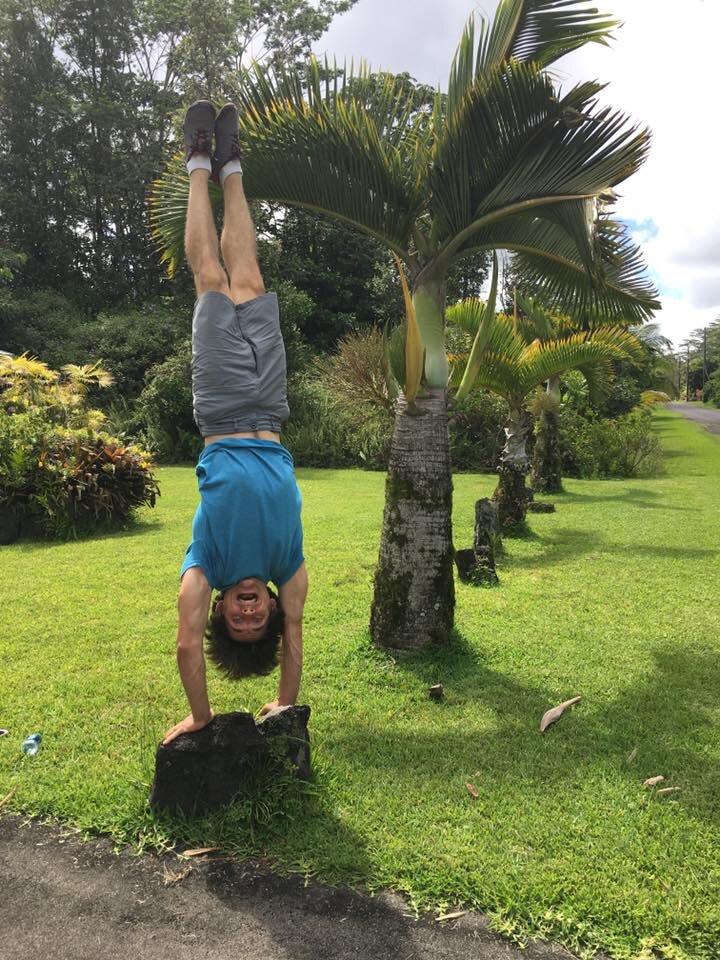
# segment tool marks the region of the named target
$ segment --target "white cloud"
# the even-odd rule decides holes
[[[654,132],[650,157],[638,173],[620,186],[619,215],[638,224],[636,233],[661,291],[663,310],[656,316],[664,334],[679,343],[690,331],[720,315],[720,222],[717,187],[720,128],[716,121],[717,38],[720,34],[720,2],[711,0],[606,0],[597,7],[625,22],[609,48],[591,44],[555,65],[564,86],[589,78],[610,82],[602,98]],[[445,88],[451,59],[472,5],[468,0],[360,0],[352,10],[337,19],[315,49],[349,59],[364,57],[376,68],[409,72],[420,81]],[[497,4],[488,0],[475,8],[491,14]],[[646,226],[651,221],[657,233]]]

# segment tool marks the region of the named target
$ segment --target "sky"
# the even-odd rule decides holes
[[[720,195],[716,185],[720,175],[720,125],[718,121],[720,0],[595,0],[590,5],[622,21],[609,48],[593,43],[557,62],[552,69],[563,88],[582,80],[597,79],[609,84],[600,97],[652,132],[651,155],[638,172],[618,187],[620,198],[616,210],[643,249],[651,276],[659,291],[662,308],[655,316],[663,334],[678,346],[692,331],[720,317]],[[359,0],[351,10],[335,19],[326,34],[315,44],[315,53],[346,60],[364,58],[376,69],[410,73],[416,80],[446,89],[450,63],[466,20],[473,13],[493,16],[497,0]]]

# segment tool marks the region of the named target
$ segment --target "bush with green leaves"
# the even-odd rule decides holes
[[[455,401],[450,407],[449,429],[452,465],[455,471],[494,471],[499,461],[501,451],[505,442],[504,425],[508,416],[507,403],[495,394],[480,390],[474,390],[462,401]]]
[[[138,399],[136,419],[128,423],[129,431],[135,430],[160,461],[171,462],[191,461],[196,459],[202,447],[202,440],[194,423],[191,378],[191,345],[188,339],[181,343],[173,354],[149,370],[147,377],[147,383]]]
[[[662,468],[662,459],[660,443],[652,428],[652,415],[649,408],[639,407],[624,416],[613,419],[591,419],[584,416],[571,407],[567,406],[560,413],[560,439],[563,461],[563,472],[569,476],[589,478],[600,477],[620,477],[625,478],[658,474]]]
[[[288,393],[291,416],[283,432],[283,442],[290,451],[298,466],[330,467],[360,466],[380,470],[386,468],[392,429],[392,420],[367,407],[360,416],[351,416],[346,409],[338,404],[332,392],[322,379],[305,374],[290,379]]]
[[[86,408],[88,387],[106,387],[113,381],[99,365],[64,367],[62,374],[29,357],[1,357],[0,362],[0,540],[7,543],[23,533],[66,538],[101,528],[110,528],[125,524],[139,505],[154,505],[158,490],[148,454],[132,444],[121,443],[105,432],[102,412]]]
[[[125,525],[139,506],[153,506],[159,492],[148,455],[135,446],[120,444],[105,433],[58,427],[36,412],[12,415],[0,410],[0,510],[7,533],[3,539],[7,541],[23,533],[66,539],[98,529],[109,529]]]

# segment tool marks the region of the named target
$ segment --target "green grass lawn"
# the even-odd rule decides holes
[[[655,421],[668,457],[663,477],[630,481],[568,481],[555,515],[531,515],[532,537],[507,540],[498,589],[457,588],[457,640],[443,653],[389,657],[369,649],[367,623],[383,503],[383,475],[358,471],[300,470],[311,591],[306,616],[306,663],[301,699],[311,705],[316,781],[307,789],[279,782],[223,813],[196,822],[153,818],[146,804],[156,745],[165,729],[188,713],[173,658],[177,574],[197,496],[192,468],[160,469],[162,499],[131,532],[66,544],[25,544],[2,548],[0,725],[12,731],[0,741],[0,798],[14,790],[3,809],[52,816],[140,847],[213,843],[327,880],[400,889],[416,908],[471,905],[488,912],[505,932],[555,937],[570,946],[603,948],[617,958],[717,958],[720,954],[720,664],[719,649],[720,439],[664,410]],[[208,672],[214,710],[256,709],[275,694],[275,678],[227,682]],[[474,499],[490,492],[494,477],[462,475],[455,480],[455,538],[457,547],[471,545]],[[543,737],[538,722],[548,707],[577,694],[583,700]],[[42,752],[30,760],[19,753],[21,737],[38,729],[45,736]],[[660,796],[642,787],[642,780],[659,773],[682,791]],[[445,701],[430,701],[426,687],[437,680],[445,685]]]

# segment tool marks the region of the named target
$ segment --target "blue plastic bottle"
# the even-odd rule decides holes
[[[34,733],[25,738],[21,746],[21,749],[24,754],[28,756],[34,756],[39,752],[42,739],[42,735],[39,733]]]

